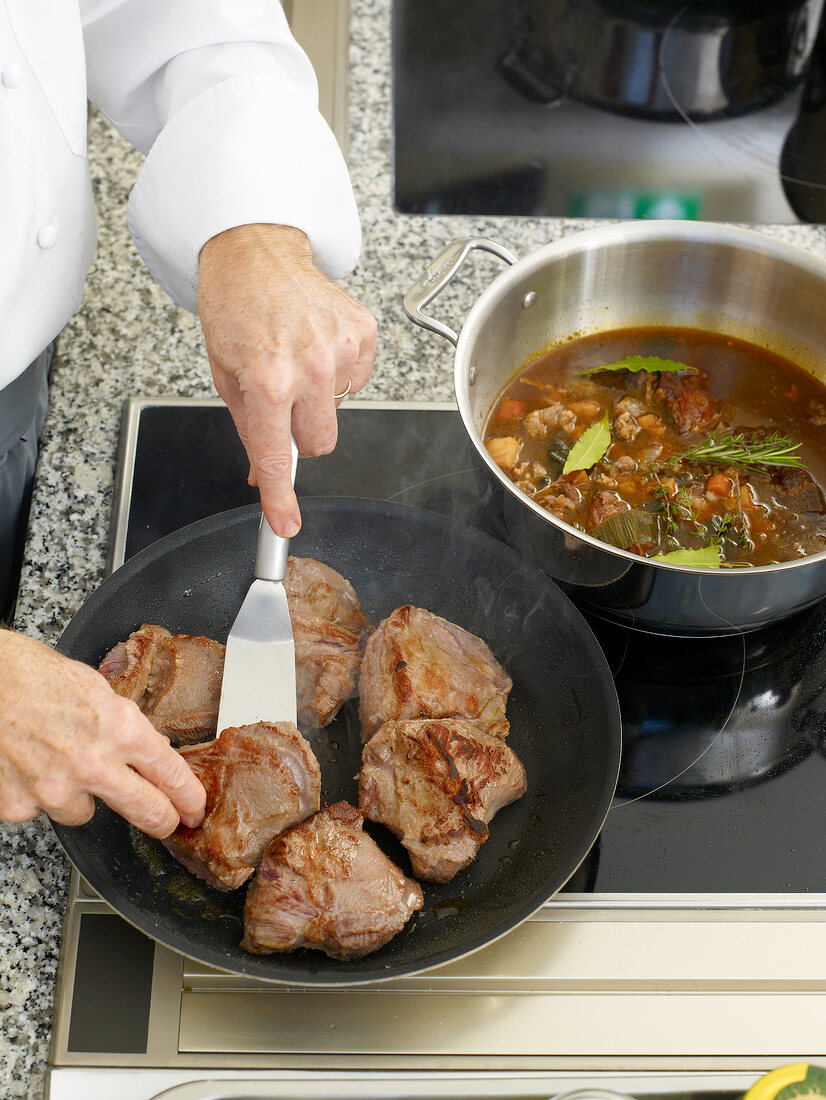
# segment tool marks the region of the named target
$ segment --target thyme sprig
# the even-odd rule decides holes
[[[668,545],[680,546],[677,536],[680,522],[688,522],[697,534],[702,535],[706,534],[706,527],[699,520],[696,506],[693,501],[688,486],[681,486],[674,496],[670,496],[666,486],[660,483],[654,491],[655,505],[656,510],[661,513],[664,521],[666,541]]]
[[[713,434],[706,440],[675,457],[677,461],[711,462],[738,467],[746,471],[759,472],[763,466],[791,467],[806,469],[806,464],[795,452],[802,446],[777,431],[761,439],[747,439],[743,433],[729,434],[718,437]]]
[[[726,540],[744,549],[750,550],[754,548],[754,544],[749,535],[745,519],[741,511],[735,512],[728,511],[720,516],[713,516],[711,522],[711,533],[710,544],[722,544]]]

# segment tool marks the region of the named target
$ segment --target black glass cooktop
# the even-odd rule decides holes
[[[718,639],[674,639],[653,637],[588,618],[614,673],[623,719],[623,753],[617,796],[595,848],[567,888],[602,893],[801,893],[826,891],[826,606],[826,602],[794,618],[751,634]],[[301,495],[345,495],[392,499],[452,515],[508,541],[499,513],[498,488],[481,491],[475,472],[480,465],[457,412],[451,409],[364,407],[345,402],[339,413],[340,439],[333,455],[300,461],[296,489]],[[140,406],[126,549],[127,557],[174,529],[205,516],[255,501],[256,493],[246,485],[247,463],[226,408],[218,404],[163,404]],[[549,692],[553,690],[553,669],[548,669]]]
[[[424,214],[489,214],[608,218],[681,218],[762,223],[826,220],[826,31],[819,28],[824,0],[466,0],[394,0],[392,29],[395,201],[400,212]]]

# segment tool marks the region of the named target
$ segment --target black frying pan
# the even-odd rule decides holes
[[[209,965],[271,981],[312,985],[344,985],[380,980],[420,971],[458,958],[493,941],[525,920],[566,883],[591,849],[610,806],[618,775],[621,741],[618,701],[606,660],[583,618],[554,584],[499,541],[442,515],[398,504],[354,498],[309,498],[302,503],[304,527],[291,544],[291,553],[324,561],[352,580],[366,614],[375,623],[405,602],[424,607],[484,638],[512,676],[509,743],[527,767],[528,790],[522,799],[499,812],[475,861],[446,885],[424,884],[424,907],[388,945],[368,957],[343,963],[311,950],[257,957],[240,950],[245,888],[223,895],[190,875],[156,842],[140,833],[102,803],[89,823],[79,827],[53,826],[69,857],[93,888],[129,922],[170,948]],[[70,622],[58,646],[62,652],[96,666],[108,649],[144,622],[158,623],[174,631],[206,635],[223,641],[250,583],[259,509],[253,506],[227,512],[184,527],[143,550],[105,580]],[[349,700],[331,726],[308,736],[322,766],[322,801],[356,800],[361,745],[355,700]],[[366,826],[392,858],[410,874],[406,853],[381,826]]]

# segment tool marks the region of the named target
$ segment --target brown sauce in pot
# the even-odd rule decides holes
[[[482,437],[492,457],[520,489],[551,514],[611,545],[648,557],[691,551],[680,563],[749,566],[782,562],[826,550],[826,386],[794,364],[758,346],[715,333],[679,328],[640,328],[590,335],[554,349],[529,362],[505,387],[491,410]],[[633,356],[645,357],[648,370],[592,370]],[[651,357],[694,369],[656,370]],[[562,470],[574,464],[587,443],[585,468]],[[716,458],[709,457],[708,443],[718,444]],[[588,431],[578,452],[571,452]]]

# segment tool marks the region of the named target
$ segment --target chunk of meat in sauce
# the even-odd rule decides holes
[[[597,527],[611,516],[630,509],[630,505],[624,501],[614,492],[610,490],[604,490],[595,493],[590,505],[588,523],[589,530]]]
[[[623,388],[636,396],[646,405],[650,405],[653,400],[661,376],[659,372],[642,371],[642,372],[631,373],[626,377],[622,379]]]
[[[612,436],[624,442],[633,442],[642,429],[642,425],[638,419],[646,413],[646,406],[638,397],[631,395],[625,395],[615,402],[614,410],[617,414],[612,424]]]
[[[618,438],[624,442],[633,442],[641,430],[641,427],[633,414],[629,411],[623,411],[615,419],[613,423],[613,434]]]
[[[802,469],[790,468],[782,471],[773,481],[772,491],[776,502],[794,512],[823,514],[826,509],[821,491],[808,472]]]
[[[582,499],[580,491],[565,478],[560,478],[540,491],[541,495],[540,500],[543,508],[552,512],[561,518],[565,517],[565,512],[577,508]],[[528,486],[524,491],[529,492]]]
[[[530,435],[535,438],[545,438],[561,428],[570,429],[575,423],[576,417],[574,412],[557,401],[550,406],[530,412],[525,418],[525,426]]]
[[[662,372],[655,396],[666,404],[677,431],[680,434],[710,429],[719,422],[721,403],[702,387],[706,376],[703,371],[690,374]]]
[[[624,474],[633,473],[637,468],[637,461],[631,455],[622,455],[612,463],[609,473],[612,478],[617,478]]]

